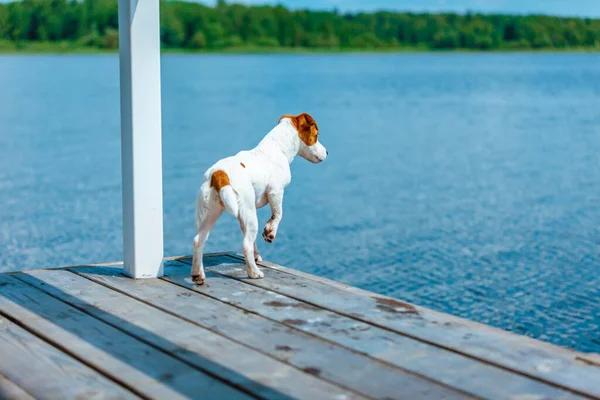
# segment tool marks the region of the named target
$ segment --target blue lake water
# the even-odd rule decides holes
[[[284,113],[311,112],[320,125],[321,140],[331,153],[326,162],[315,166],[299,158],[292,166],[292,182],[285,195],[283,221],[275,244],[258,243],[264,257],[274,262],[572,348],[600,353],[600,54],[403,54],[399,55],[272,55],[217,56],[169,55],[162,59],[165,254],[190,254],[194,232],[194,200],[205,169],[220,158],[254,146]],[[122,259],[118,56],[113,55],[86,56],[0,56],[0,271],[7,271]],[[241,250],[239,226],[232,216],[223,216],[210,237],[206,251]],[[268,208],[258,213],[262,225],[270,217]]]

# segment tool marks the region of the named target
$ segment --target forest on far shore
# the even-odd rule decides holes
[[[161,41],[164,48],[171,49],[218,51],[230,49],[298,49],[334,51],[355,50],[393,51],[404,49],[524,50],[531,49],[600,49],[600,20],[543,16],[493,15],[471,14],[417,14],[402,12],[383,11],[371,13],[343,13],[334,9],[330,11],[292,10],[282,6],[248,6],[219,0],[215,7],[210,7],[197,2],[175,1],[161,1]],[[0,4],[0,49],[12,47],[17,50],[36,43],[60,45],[66,50],[79,48],[98,49],[114,49],[118,47],[118,17],[117,0],[23,0]]]

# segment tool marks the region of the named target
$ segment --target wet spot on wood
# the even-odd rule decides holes
[[[418,315],[418,312],[414,306],[410,304],[400,301],[394,299],[377,297],[373,297],[377,302],[377,308],[382,311],[391,313],[406,314],[413,314]]]
[[[293,303],[288,303],[276,300],[272,301],[269,301],[262,304],[272,307],[290,307],[310,310],[315,311],[319,311],[322,310],[314,306],[304,303],[299,302]]]
[[[366,325],[356,325],[351,328],[349,328],[353,331],[366,331],[370,329],[370,326]]]
[[[295,325],[305,325],[307,322],[303,320],[297,319],[286,319],[282,321],[284,324]]]
[[[69,319],[71,317],[68,314],[61,312],[57,315],[56,314],[56,318],[59,320]]]
[[[174,377],[174,375],[172,373],[168,372],[169,373],[165,373],[160,376],[160,380],[164,382],[165,381],[171,381]]]
[[[293,350],[290,346],[284,345],[277,345],[276,348],[277,351],[291,351]]]
[[[342,333],[340,334],[348,335],[349,333],[349,331],[345,329],[333,329],[333,333]]]
[[[274,307],[288,307],[292,306],[292,304],[286,303],[279,301],[276,300],[274,301],[265,302],[264,305]]]
[[[313,367],[307,367],[303,368],[303,371],[307,373],[315,376],[319,376],[321,374],[321,370],[319,368]]]

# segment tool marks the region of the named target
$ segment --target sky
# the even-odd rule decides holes
[[[229,2],[240,2],[248,4],[274,4],[279,3],[294,9],[300,8],[321,9],[331,10],[336,7],[341,11],[371,11],[381,9],[420,12],[424,11],[433,12],[451,11],[460,13],[464,13],[468,11],[490,13],[521,14],[528,14],[532,13],[565,16],[593,17],[600,18],[600,0],[234,0]],[[210,4],[212,1],[204,1]]]
[[[335,8],[341,11],[373,11],[383,9],[389,10],[419,12],[451,12],[464,13],[468,11],[487,13],[520,14],[544,14],[549,15],[600,18],[600,0],[226,0],[231,3],[242,3],[254,5],[265,4],[281,4],[293,9],[300,9],[305,8],[321,10],[331,10]],[[217,0],[188,0],[197,1],[213,6]],[[12,0],[0,0],[1,3]]]

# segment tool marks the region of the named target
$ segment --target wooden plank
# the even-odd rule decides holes
[[[590,364],[595,364],[600,365],[600,354],[592,353],[581,353],[571,349],[559,346],[522,335],[517,334],[449,314],[439,312],[412,304],[405,303],[430,314],[434,317],[444,318],[445,323],[454,321],[456,323],[471,327],[477,330],[489,330],[496,334],[503,335],[513,336],[513,339],[528,342],[531,346],[545,348],[549,353],[561,354],[569,360],[573,359],[586,361]],[[392,301],[398,300],[388,296],[384,296],[322,277],[310,274],[266,261],[264,261],[259,264],[265,267],[308,279],[317,282],[363,296],[371,297],[376,296]],[[208,253],[207,256],[211,258],[210,265],[217,265],[230,262],[232,258],[238,263],[243,264],[244,259],[243,255],[233,252],[226,253]],[[191,265],[191,256],[181,256],[173,259],[173,260]]]
[[[40,400],[97,399],[134,399],[138,397],[103,376],[97,372],[60,351],[12,322],[3,316],[0,316],[0,374],[35,398]]]
[[[210,391],[216,397],[226,399],[243,399],[251,398],[211,376],[207,375],[172,357],[68,305],[33,287],[29,286],[13,277],[0,275],[0,284],[2,291],[0,298],[0,312],[18,321],[30,331],[76,358],[144,397],[158,399],[182,399],[194,397],[199,392]]]
[[[7,400],[34,400],[34,398],[14,383],[4,376],[0,374],[0,399]]]
[[[265,279],[257,280],[245,280],[238,259],[237,264],[224,264],[208,268],[213,272],[241,280],[248,284],[270,290],[353,318],[370,324],[389,329],[404,335],[491,363],[584,395],[600,398],[600,370],[576,359],[579,353],[476,323],[372,293],[358,290],[346,290],[340,287],[271,268],[264,268]]]
[[[261,398],[272,399],[307,398],[314,399],[358,399],[363,397],[323,381],[290,366],[203,328],[82,277],[67,271],[40,271],[15,275],[20,279],[97,318],[130,334],[139,340],[159,348],[186,362],[212,374]]]
[[[207,285],[197,286],[189,280],[189,267],[178,267],[173,262],[165,267],[165,279],[210,297],[236,306],[252,313],[256,313],[354,350],[423,376],[427,376],[451,386],[480,397],[490,399],[523,398],[542,395],[548,398],[578,398],[574,394],[523,376],[438,347],[432,346],[398,334],[392,331],[376,327],[294,299],[232,279],[226,279],[209,271]]]
[[[311,371],[321,378],[350,389],[372,398],[387,399],[397,398],[401,392],[403,397],[416,398],[421,397],[438,398],[463,398],[467,396],[433,382],[390,366],[373,359],[306,334],[295,329],[286,327],[255,314],[249,313],[216,300],[194,293],[162,280],[150,280],[138,282],[122,277],[118,268],[88,268],[75,270],[77,273],[184,318],[199,325],[212,330],[305,371]],[[222,278],[218,280],[239,283],[233,280]]]

